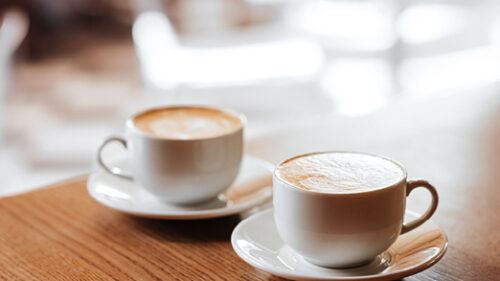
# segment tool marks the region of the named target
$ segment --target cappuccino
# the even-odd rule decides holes
[[[388,249],[398,238],[399,234],[404,234],[418,227],[431,217],[437,208],[438,196],[436,189],[426,180],[407,180],[406,171],[403,166],[392,160],[379,156],[353,152],[322,152],[302,155],[287,160],[278,165],[273,175],[273,205],[274,221],[278,234],[284,243],[307,261],[315,265],[332,268],[342,268],[359,266],[373,262],[376,257]],[[416,188],[426,188],[433,198],[426,212],[416,220],[403,222],[406,211],[406,198]]]
[[[386,187],[396,183],[405,177],[405,172],[397,163],[378,156],[366,154],[343,152],[327,152],[304,155],[293,158],[281,164],[276,170],[276,176],[286,183],[292,186],[307,190],[332,193],[340,193],[361,192]]]
[[[224,135],[236,131],[242,127],[242,121],[236,116],[224,111],[211,108],[197,107],[174,107],[154,110],[146,112],[134,118],[134,123],[137,128],[150,135],[157,137],[169,139],[180,139],[184,140],[210,138]]]

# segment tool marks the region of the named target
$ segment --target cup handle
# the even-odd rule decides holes
[[[424,187],[431,193],[432,197],[431,204],[425,213],[419,218],[407,223],[402,226],[401,234],[403,234],[414,229],[422,224],[427,220],[433,215],[437,208],[438,202],[438,195],[436,190],[434,186],[433,186],[428,182],[424,180],[409,180],[407,183],[406,196],[410,196],[409,195],[413,189],[420,187]]]
[[[125,139],[121,137],[113,136],[111,136],[104,140],[102,144],[100,146],[98,150],[97,157],[97,161],[100,166],[101,167],[107,172],[109,173],[126,179],[133,180],[132,176],[124,172],[121,168],[109,166],[105,164],[102,158],[102,152],[104,148],[107,144],[111,142],[116,141],[122,144],[124,148],[127,148],[127,143]]]

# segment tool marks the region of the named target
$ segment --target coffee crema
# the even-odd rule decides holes
[[[276,175],[282,180],[292,186],[307,190],[332,193],[341,193],[360,192],[372,190],[389,186],[396,183],[403,178],[405,172],[399,165],[389,160],[379,157],[371,155],[359,153],[339,152],[327,152],[323,153],[310,154],[293,158],[281,164],[276,171]]]
[[[150,135],[162,138],[187,140],[190,139],[198,139],[215,137],[227,134],[233,132],[242,127],[242,122],[238,117],[223,111],[215,109],[199,107],[173,107],[169,108],[159,109],[146,112],[134,118],[134,123],[137,128]]]

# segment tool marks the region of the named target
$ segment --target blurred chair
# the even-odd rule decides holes
[[[0,144],[1,142],[3,119],[3,102],[5,93],[9,79],[11,57],[26,35],[27,31],[28,31],[29,21],[26,15],[19,9],[12,8],[5,11],[0,17]]]

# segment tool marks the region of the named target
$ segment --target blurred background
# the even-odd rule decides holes
[[[242,111],[249,119],[246,138],[250,141],[278,130],[335,118],[346,122],[385,110],[403,102],[424,100],[487,89],[500,93],[500,2],[495,0],[261,0],[165,0],[161,1],[79,0],[1,0],[0,8],[0,196],[14,194],[88,172],[96,167],[94,159],[96,149],[105,135],[122,133],[124,118],[139,109],[154,105],[191,103],[220,105]]]

